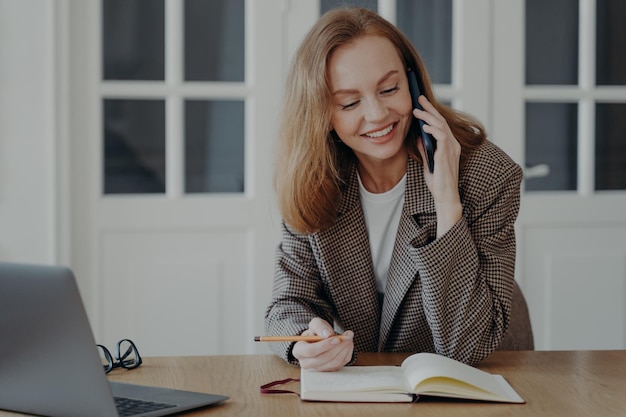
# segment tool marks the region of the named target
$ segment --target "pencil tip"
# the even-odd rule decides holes
[[[261,337],[259,336],[255,336],[254,339],[255,342],[257,342],[261,341]]]

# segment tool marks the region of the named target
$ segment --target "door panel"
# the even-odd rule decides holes
[[[603,227],[581,224],[575,227],[565,227],[557,224],[529,226],[524,227],[524,253],[526,259],[532,259],[527,265],[527,274],[524,281],[526,294],[529,299],[530,310],[538,349],[557,350],[584,349],[622,349],[626,342],[626,313],[625,308],[626,290],[624,280],[626,273],[626,252],[623,247],[623,238],[626,232],[626,225],[619,227]]]
[[[624,142],[613,114],[611,123],[606,118],[604,103],[612,103],[614,109],[626,103],[626,90],[621,85],[597,85],[595,71],[596,61],[605,61],[602,50],[596,47],[596,39],[609,23],[606,19],[625,19],[626,15],[618,10],[624,2],[585,0],[550,3],[538,0],[518,0],[504,3],[494,1],[494,92],[493,97],[494,133],[506,139],[505,149],[526,168],[521,209],[517,224],[518,240],[517,277],[526,296],[531,315],[537,349],[605,349],[626,347],[626,238],[626,189],[622,182],[626,153],[617,143]],[[626,65],[624,58],[616,58],[614,50],[611,55],[615,65]],[[612,7],[613,13],[596,13],[600,7]],[[558,16],[547,9],[557,6],[562,3]],[[607,168],[621,163],[621,171]],[[567,71],[561,66],[567,62]]]
[[[106,340],[119,340],[130,336],[145,355],[204,355],[214,353],[246,353],[246,333],[241,331],[245,316],[241,317],[243,305],[236,300],[245,299],[250,277],[246,273],[246,266],[251,260],[247,242],[249,238],[245,229],[237,231],[227,227],[219,228],[196,228],[186,231],[180,229],[164,230],[157,228],[118,231],[108,230],[102,233],[100,240],[101,276],[106,278],[99,285],[102,337]]]
[[[274,253],[278,238],[279,222],[272,189],[273,147],[280,103],[282,56],[275,46],[282,44],[282,2],[272,1],[258,9],[255,0],[208,2],[193,0],[107,2],[121,10],[112,21],[116,42],[105,49],[117,64],[117,74],[109,68],[104,74],[101,41],[109,36],[100,2],[73,1],[70,8],[71,34],[69,38],[73,77],[71,154],[72,158],[72,266],[77,274],[98,343],[110,345],[122,338],[132,338],[145,355],[252,353],[263,349],[253,342],[253,335],[263,332],[263,313],[270,298]],[[157,35],[146,40],[132,28],[148,25]],[[201,25],[196,18],[211,15],[220,25]],[[155,55],[154,50],[163,51],[163,59],[136,59]],[[162,72],[144,71],[146,66],[161,66]],[[273,53],[276,60],[263,59]]]

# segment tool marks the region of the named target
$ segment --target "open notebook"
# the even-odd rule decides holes
[[[126,415],[146,417],[153,416],[165,416],[200,407],[217,404],[228,399],[226,396],[112,382],[107,379],[75,280],[73,273],[66,267],[0,263],[0,409],[47,416],[72,417],[115,417]],[[115,403],[121,398],[127,398],[160,404],[160,410],[135,413],[119,412]]]

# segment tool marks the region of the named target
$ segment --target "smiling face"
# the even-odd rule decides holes
[[[378,36],[365,36],[335,49],[328,62],[328,73],[332,97],[332,127],[343,142],[352,149],[361,163],[377,165],[382,162],[406,163],[407,153],[404,146],[404,141],[412,120],[411,101],[405,69],[397,51],[388,39]]]

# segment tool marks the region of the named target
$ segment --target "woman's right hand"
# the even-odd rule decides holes
[[[354,348],[353,339],[354,333],[348,330],[342,334],[342,338],[337,337],[332,326],[326,321],[320,318],[313,318],[309,324],[309,328],[301,334],[307,336],[315,335],[324,337],[326,339],[316,342],[306,342],[302,341],[295,343],[292,352],[293,356],[299,361],[301,369],[314,369],[318,371],[334,371],[338,370],[347,364],[352,358]]]

